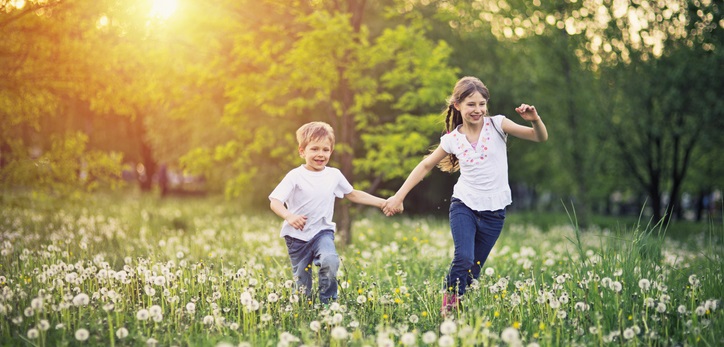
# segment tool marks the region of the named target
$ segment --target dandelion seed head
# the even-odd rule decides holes
[[[441,347],[449,347],[454,346],[454,344],[455,342],[453,337],[449,335],[444,335],[440,337],[438,341],[438,345]]]
[[[32,328],[28,330],[27,334],[27,338],[32,340],[37,338],[39,337],[39,333],[38,329],[34,328]]]
[[[433,331],[426,331],[422,336],[422,341],[426,344],[431,344],[437,341],[437,334]]]
[[[440,330],[441,334],[446,335],[450,335],[455,333],[457,329],[456,323],[450,320],[445,320],[440,326]]]
[[[83,328],[79,328],[81,329],[76,330],[74,335],[76,340],[81,341],[85,341],[88,339],[89,335],[89,331]]]
[[[137,320],[141,321],[145,321],[149,319],[150,318],[150,314],[148,310],[146,309],[140,309],[136,314],[136,316]]]
[[[129,335],[129,331],[124,327],[121,327],[117,329],[115,334],[119,339],[123,339],[125,338]]]
[[[407,346],[414,346],[416,343],[416,337],[414,333],[410,332],[406,332],[400,337],[400,341],[402,345]]]
[[[310,329],[315,332],[319,332],[321,328],[321,324],[319,321],[313,320],[315,321],[311,321],[309,327],[310,325]]]
[[[348,337],[348,333],[345,327],[337,326],[331,330],[330,336],[334,339],[337,340],[342,340],[347,338]]]

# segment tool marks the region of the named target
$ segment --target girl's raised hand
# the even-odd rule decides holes
[[[515,110],[524,120],[532,122],[535,121],[540,120],[540,118],[535,107],[535,106],[525,104],[521,104],[519,107],[515,108]]]

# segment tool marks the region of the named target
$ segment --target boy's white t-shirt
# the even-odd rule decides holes
[[[289,236],[304,241],[309,241],[318,233],[323,230],[336,230],[336,224],[332,221],[334,209],[335,198],[342,198],[353,191],[353,187],[344,176],[338,168],[326,167],[321,171],[309,171],[303,165],[290,171],[271,193],[268,199],[276,199],[287,205],[288,210],[293,214],[306,216],[307,220],[303,230],[295,229],[284,220],[280,234],[282,237]]]
[[[470,208],[477,211],[493,211],[505,208],[512,202],[511,192],[508,182],[508,170],[506,142],[496,128],[502,132],[502,123],[505,116],[499,115],[486,118],[475,148],[469,143],[465,135],[459,132],[457,128],[441,137],[440,146],[445,152],[453,154],[458,158],[460,167],[460,176],[453,189],[452,197],[459,199]]]

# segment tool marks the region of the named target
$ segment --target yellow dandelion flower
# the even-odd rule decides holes
[[[427,311],[423,311],[421,314],[421,316],[426,317],[427,317],[428,314]]]
[[[358,289],[358,294],[363,294],[364,290],[363,292],[363,289],[359,288],[361,289]]]
[[[540,323],[539,325],[539,329],[541,330],[545,330],[546,326],[545,323]]]
[[[484,324],[486,328],[490,328],[492,325],[493,324],[489,321],[486,321],[485,324]]]
[[[628,317],[628,320],[632,320],[633,318],[632,314],[631,316],[630,314]]]
[[[395,298],[394,301],[396,304],[401,304],[402,302],[403,301],[399,298]]]
[[[539,336],[539,332],[538,334],[537,332],[533,334],[533,337],[537,339],[538,337],[539,339],[540,334]]]
[[[400,289],[399,288],[395,288],[395,293],[398,294],[400,293]]]
[[[383,314],[382,318],[385,320],[386,320],[390,317],[386,314]]]
[[[499,311],[495,311],[494,313],[494,317],[499,317],[500,316],[500,312]]]
[[[517,321],[516,321],[514,322],[513,322],[512,326],[514,327],[512,328],[519,329],[521,325],[521,323]]]

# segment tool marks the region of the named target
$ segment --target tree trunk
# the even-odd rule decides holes
[[[146,130],[141,115],[140,117],[141,112],[137,110],[137,113],[133,121],[136,136],[136,140],[139,141],[140,161],[144,168],[142,174],[139,174],[138,180],[141,191],[148,192],[152,190],[153,178],[157,169],[157,164],[154,158],[152,149],[146,138]]]

